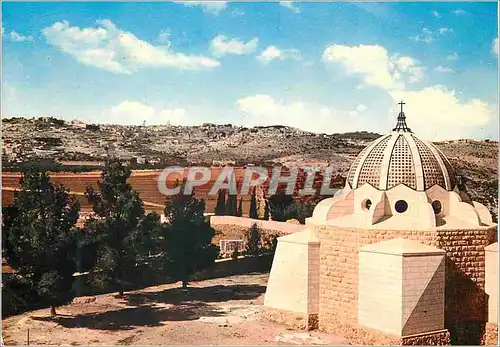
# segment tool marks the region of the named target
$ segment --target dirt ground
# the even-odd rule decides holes
[[[127,293],[124,298],[116,298],[115,293],[77,299],[73,304],[58,308],[58,317],[50,318],[48,309],[34,311],[3,319],[3,345],[26,345],[29,331],[29,344],[34,345],[292,345],[343,345],[348,344],[339,337],[320,332],[293,331],[285,326],[271,322],[262,316],[262,307],[268,274],[249,274],[190,283],[190,289],[183,291],[178,284],[168,284],[151,287]]]

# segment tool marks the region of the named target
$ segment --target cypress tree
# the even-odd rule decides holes
[[[236,216],[241,217],[242,217],[243,212],[242,205],[242,198],[240,198],[237,212]]]
[[[254,187],[251,197],[250,203],[249,218],[256,219],[258,218],[257,210],[256,195],[256,188]]]
[[[224,190],[219,190],[218,193],[217,206],[216,204],[215,213],[217,215],[225,215],[226,213],[226,203],[225,199],[226,193]]]

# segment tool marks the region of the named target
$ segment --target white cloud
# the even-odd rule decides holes
[[[483,126],[493,119],[494,113],[487,103],[478,99],[474,99],[464,102],[458,99],[454,90],[449,90],[440,85],[428,87],[417,91],[390,91],[389,94],[393,99],[395,103],[402,99],[406,103],[405,110],[409,127],[418,135],[422,138],[430,140],[437,140],[458,138],[470,136],[471,130],[475,128]]]
[[[219,62],[211,58],[203,56],[192,56],[174,52],[166,46],[155,46],[138,38],[132,33],[120,30],[109,20],[102,20],[97,22],[98,28],[86,28],[72,27],[67,21],[59,22],[42,30],[44,35],[48,42],[63,52],[69,54],[82,64],[92,66],[115,73],[130,74],[140,69],[149,68],[172,68],[188,70],[194,70],[215,68],[220,66]]]
[[[5,27],[1,26],[1,34],[2,38],[4,34],[4,28]]]
[[[367,110],[367,109],[366,105],[362,104],[359,104],[356,108],[357,111],[359,112],[363,112]]]
[[[300,9],[294,5],[293,1],[279,1],[279,3],[280,5],[293,11],[294,13],[298,14],[300,13]]]
[[[256,51],[258,44],[258,38],[254,38],[245,43],[236,38],[230,39],[223,35],[218,35],[213,38],[210,45],[212,52],[215,56],[223,56],[228,54],[243,55],[251,53]]]
[[[439,34],[442,35],[443,35],[454,32],[455,31],[451,28],[448,28],[444,27],[439,29]]]
[[[455,61],[458,60],[458,54],[455,52],[451,54],[446,57],[447,60]]]
[[[162,44],[166,44],[168,48],[171,44],[171,31],[168,29],[164,29],[159,32],[157,39],[158,42]]]
[[[454,73],[454,70],[452,68],[446,67],[444,67],[440,65],[435,68],[435,71],[445,73]]]
[[[439,12],[434,10],[434,11],[431,12],[433,16],[433,17],[438,18],[442,17],[441,16]]]
[[[223,10],[227,8],[227,1],[207,1],[203,0],[205,1],[176,1],[176,2],[188,7],[193,7],[198,6],[202,8],[204,12],[206,12],[212,14],[217,15]]]
[[[157,110],[148,105],[135,101],[124,100],[123,102],[113,107],[103,115],[101,123],[131,125],[140,125],[145,121],[146,125],[163,125],[169,123],[173,125],[178,125],[184,121],[187,113],[185,109],[181,108],[167,109],[163,109]]]
[[[499,54],[499,39],[498,37],[494,39],[492,46],[492,52],[496,55],[498,56]]]
[[[396,55],[390,56],[385,48],[381,46],[375,45],[345,46],[347,45],[331,45],[324,50],[323,57],[323,61],[329,63],[336,63],[341,65],[347,73],[361,76],[365,84],[382,88],[387,90],[404,88],[405,80],[411,83],[422,81],[424,69],[417,60],[410,57]]]
[[[260,61],[265,64],[266,64],[276,59],[281,60],[291,59],[296,60],[300,60],[301,56],[299,51],[295,49],[280,49],[273,45],[268,47],[256,58]]]
[[[461,9],[456,9],[458,10],[454,10],[453,13],[456,15],[461,15],[466,14],[466,11]]]
[[[430,29],[426,28],[423,28],[421,34],[414,36],[413,36],[410,38],[417,42],[422,42],[428,44],[432,43],[434,40],[433,33]]]
[[[242,114],[241,124],[247,126],[285,125],[298,128],[303,130],[321,133],[328,133],[352,131],[359,128],[359,111],[355,110],[337,110],[332,108],[310,103],[300,101],[286,102],[274,99],[272,96],[264,94],[258,94],[239,99],[236,104],[237,108]],[[362,104],[356,108],[363,109]],[[311,122],[311,117],[314,117],[314,122]]]

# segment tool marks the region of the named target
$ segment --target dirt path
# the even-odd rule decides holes
[[[268,274],[255,274],[202,281],[193,283],[187,291],[183,291],[178,284],[170,284],[151,287],[129,293],[122,299],[115,298],[111,293],[90,298],[92,302],[72,304],[58,308],[59,317],[52,320],[48,316],[48,309],[34,311],[3,319],[3,343],[9,345],[25,345],[27,341],[27,333],[29,328],[30,344],[35,345],[279,345],[302,344],[333,345],[346,344],[343,340],[332,335],[319,332],[303,332],[293,331],[282,325],[271,322],[262,317],[262,306]]]

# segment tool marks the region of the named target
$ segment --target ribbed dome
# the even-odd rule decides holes
[[[404,111],[400,111],[397,125],[392,132],[379,138],[366,147],[355,160],[349,171],[347,180],[353,189],[360,187],[367,182],[380,190],[387,190],[399,184],[403,184],[418,191],[425,191],[436,184],[449,191],[455,189],[456,181],[453,170],[448,160],[438,148],[429,142],[418,139],[406,125]]]

